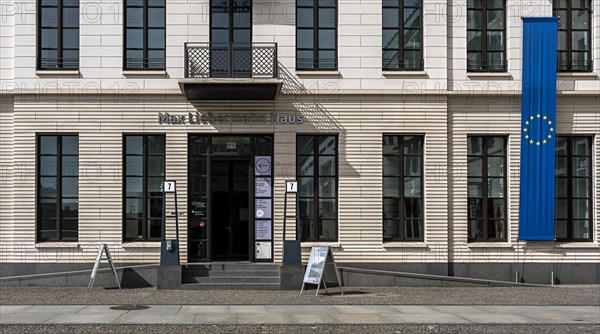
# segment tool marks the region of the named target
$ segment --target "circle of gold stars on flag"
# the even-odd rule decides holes
[[[523,125],[523,134],[527,142],[531,145],[541,146],[548,143],[554,136],[555,131],[553,121],[549,119],[546,115],[537,114],[536,116],[532,115],[527,119],[525,121]],[[538,126],[537,124],[541,125],[540,133],[535,137],[534,130]]]

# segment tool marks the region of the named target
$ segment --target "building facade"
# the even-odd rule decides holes
[[[176,180],[181,243],[181,262],[225,261],[282,262],[284,212],[288,217],[285,240],[300,238],[304,262],[312,245],[331,245],[338,262],[359,267],[508,280],[514,280],[516,271],[527,282],[547,282],[551,271],[564,283],[599,283],[600,270],[600,0],[567,1],[315,0],[264,1],[260,0],[126,0],[122,1],[48,0],[4,1],[0,15],[0,81],[2,88],[0,106],[0,261],[5,265],[29,263],[88,263],[94,260],[99,243],[108,243],[117,263],[156,263],[159,259],[163,214],[167,215],[167,238],[175,238],[174,207],[170,195],[163,213],[162,181]],[[522,16],[559,16],[556,139],[556,241],[518,240],[521,124]],[[298,193],[289,195],[285,212],[285,180],[298,180]]]

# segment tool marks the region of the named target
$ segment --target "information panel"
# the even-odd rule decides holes
[[[272,187],[272,179],[269,177],[256,177],[255,180],[255,197],[271,197]]]
[[[271,219],[272,204],[272,200],[269,198],[270,199],[263,198],[259,198],[261,199],[255,199],[255,218],[260,219]]]

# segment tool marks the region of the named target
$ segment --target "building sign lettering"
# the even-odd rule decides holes
[[[216,114],[209,112],[206,114],[201,114],[198,112],[190,112],[187,114],[171,114],[167,112],[158,112],[158,123],[170,125],[206,125],[229,124],[272,125],[297,124],[302,124],[304,121],[304,116],[302,115],[275,113],[245,114]]]

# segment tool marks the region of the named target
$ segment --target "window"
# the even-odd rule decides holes
[[[297,0],[296,15],[296,68],[299,70],[333,70],[337,69],[337,0]]]
[[[39,0],[38,3],[38,37],[38,51],[37,68],[44,70],[78,69],[79,65],[79,0]]]
[[[78,135],[38,135],[37,141],[37,241],[44,241],[58,240],[67,241],[76,241],[78,237],[78,187],[79,183],[78,176]]]
[[[404,136],[396,135],[384,135],[383,140],[383,240],[385,241],[424,240],[423,225],[423,136],[408,135]]]
[[[298,212],[302,234],[301,241],[337,241],[337,219],[338,215],[337,194],[338,173],[337,162],[337,137],[333,135],[298,135],[297,140],[297,169],[298,191],[297,195],[298,205]]]
[[[467,17],[467,70],[470,72],[502,72],[506,71],[505,49],[505,0],[489,0],[485,1],[477,0],[468,0]]]
[[[558,136],[556,145],[555,190],[555,233],[557,241],[592,241],[592,137],[564,136]]]
[[[467,174],[468,180],[467,191],[468,201],[467,205],[468,219],[468,241],[506,241],[507,220],[506,197],[506,138],[493,136],[469,136],[467,144]]]
[[[383,70],[423,70],[422,37],[422,13],[421,0],[384,0],[382,13],[383,17],[382,41]]]
[[[553,0],[553,15],[559,17],[558,46],[558,71],[563,72],[592,72],[591,43],[591,1],[587,0]]]
[[[126,13],[125,27],[124,70],[130,70],[141,69],[160,70],[165,68],[165,0],[125,0]]]
[[[123,200],[124,240],[157,240],[161,238],[163,195],[162,188],[165,177],[165,135],[127,135],[123,138],[125,143],[124,152],[124,192]]]

